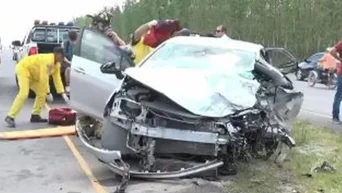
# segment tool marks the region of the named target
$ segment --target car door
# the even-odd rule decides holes
[[[273,66],[277,68],[284,74],[287,74],[296,71],[298,67],[297,68],[298,63],[297,59],[287,50],[283,48],[265,48],[263,54],[266,61]]]
[[[28,53],[27,45],[30,32],[26,34],[22,42],[21,41],[21,46],[16,48],[17,50],[17,61],[19,61],[24,57],[26,56],[25,53]]]
[[[119,47],[114,44],[112,40],[111,40],[101,32],[87,28],[86,28],[81,31],[79,41],[74,50],[74,54],[71,67],[70,84],[70,102],[72,107],[80,113],[99,118],[103,118],[103,112],[107,99],[111,93],[118,85],[120,81],[114,74],[105,74],[101,72],[100,67],[102,64],[110,62],[120,62],[122,52]]]

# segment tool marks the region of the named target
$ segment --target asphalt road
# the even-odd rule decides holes
[[[85,150],[76,137],[59,137],[57,138],[34,139],[28,140],[4,141],[0,141],[0,192],[7,193],[21,193],[25,192],[46,193],[98,193],[113,192],[118,182],[118,178],[89,154]],[[295,81],[296,88],[304,92],[305,98],[302,110],[299,117],[320,125],[340,129],[340,126],[332,125],[330,115],[334,91],[328,90],[320,85],[314,88],[309,88],[305,82],[299,82]],[[2,60],[0,67],[0,132],[12,130],[3,125],[3,120],[17,92],[14,76],[15,72],[15,64],[12,60],[12,54],[11,50],[3,50],[1,54]],[[183,180],[180,181],[146,182],[140,183],[132,182],[126,191],[131,193],[135,192],[139,193],[146,192],[219,192],[215,185],[202,182],[199,186],[194,184],[191,180]],[[29,124],[30,113],[33,103],[32,99],[28,101],[16,121],[18,127],[14,130],[26,130],[53,127],[45,124]],[[57,99],[50,107],[62,106],[66,106],[61,99]],[[45,110],[42,116],[48,116]]]

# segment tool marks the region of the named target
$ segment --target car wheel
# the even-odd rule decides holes
[[[311,87],[315,86],[316,83],[318,78],[318,73],[315,71],[310,71],[309,75],[308,76],[308,85]]]
[[[298,71],[297,69],[295,76],[296,74],[296,78],[298,81],[302,81],[304,78],[303,77],[303,73],[301,69],[299,69]]]

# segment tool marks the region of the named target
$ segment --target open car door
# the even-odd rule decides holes
[[[105,34],[93,29],[85,28],[79,33],[80,37],[78,43],[75,47],[71,68],[70,83],[70,101],[71,107],[78,111],[79,113],[91,116],[99,119],[103,118],[103,112],[107,99],[115,88],[119,85],[120,81],[114,74],[105,74],[100,71],[101,64],[114,63],[121,65],[126,65],[131,62],[127,60],[127,57],[123,57],[123,51],[110,39]]]
[[[298,67],[298,62],[295,56],[294,56],[287,50],[283,48],[265,48],[262,54],[264,58],[268,63],[277,68],[284,74],[286,74],[291,73],[296,71]]]

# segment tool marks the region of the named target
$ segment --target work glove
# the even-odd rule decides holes
[[[70,99],[68,97],[64,92],[62,95],[62,96],[65,102],[68,104],[70,103]]]
[[[46,97],[46,99],[48,103],[52,103],[54,99],[52,94],[50,92]]]

